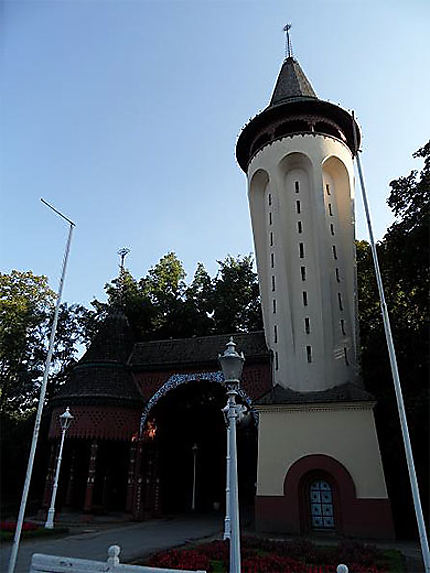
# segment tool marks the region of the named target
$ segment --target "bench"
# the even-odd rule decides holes
[[[29,573],[178,573],[179,570],[183,573],[207,573],[204,571],[195,571],[172,569],[167,569],[151,567],[122,564],[119,561],[120,546],[114,545],[108,548],[108,558],[106,562],[50,555],[37,553],[33,554]]]

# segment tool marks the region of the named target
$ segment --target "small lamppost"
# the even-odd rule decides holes
[[[196,459],[198,448],[197,444],[196,443],[192,446],[193,458],[193,479],[192,500],[192,505],[191,507],[192,511],[195,511],[196,505]]]
[[[59,416],[60,423],[62,431],[58,458],[57,463],[56,470],[53,487],[50,507],[48,511],[47,519],[45,524],[45,528],[52,529],[54,526],[55,506],[55,502],[58,485],[62,456],[63,449],[65,437],[66,432],[74,418],[67,407],[64,413]]]
[[[227,434],[228,444],[227,451],[229,455],[229,478],[228,483],[230,491],[228,497],[228,512],[230,519],[230,562],[229,573],[241,573],[240,544],[239,509],[238,493],[237,464],[236,425],[238,415],[236,400],[245,359],[243,353],[240,356],[235,349],[235,344],[231,338],[223,355],[219,355],[219,361],[223,372],[228,399],[227,404],[227,412],[228,430]]]

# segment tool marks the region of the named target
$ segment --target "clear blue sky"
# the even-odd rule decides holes
[[[65,292],[65,301],[87,303],[95,296],[103,297],[103,284],[117,274],[117,250],[124,246],[132,248],[127,264],[134,276],[141,277],[169,250],[175,250],[190,276],[200,260],[213,275],[217,259],[253,251],[244,175],[236,164],[234,151],[237,135],[246,121],[267,104],[284,55],[283,24],[292,22],[293,50],[318,95],[355,111],[363,129],[363,161],[377,237],[381,238],[392,217],[385,204],[390,180],[421,164],[410,155],[430,137],[430,115],[428,111],[430,63],[428,36],[430,1],[274,1],[189,1],[15,0],[2,3],[1,58],[2,79],[1,126],[1,271],[6,272],[14,268],[48,275],[53,289],[57,289],[67,227],[39,202],[42,196],[77,222]],[[368,237],[359,208],[357,237]]]

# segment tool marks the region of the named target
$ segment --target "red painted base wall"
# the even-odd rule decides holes
[[[355,485],[349,473],[343,465],[329,456],[316,454],[305,456],[293,464],[287,473],[284,483],[284,496],[257,496],[255,505],[256,517],[256,527],[259,531],[280,532],[299,535],[311,533],[310,518],[310,510],[308,497],[309,485],[312,479],[327,479],[332,488],[333,494],[335,526],[336,532],[340,535],[364,538],[385,539],[395,539],[390,502],[388,498],[356,498]]]
[[[356,499],[354,503],[342,510],[342,523],[336,527],[337,534],[362,538],[385,539],[394,539],[394,532],[389,499]],[[296,535],[306,534],[310,532],[303,524],[297,511],[291,510],[299,504],[290,501],[286,496],[257,496],[255,507],[256,527],[257,531],[285,533]]]

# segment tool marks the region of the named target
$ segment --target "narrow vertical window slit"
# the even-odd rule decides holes
[[[305,317],[304,321],[305,331],[306,334],[310,334],[310,319],[309,317]]]
[[[349,365],[349,363],[347,353],[347,349],[348,348],[344,347],[344,354],[345,364],[348,365]]]
[[[295,192],[298,193],[299,193],[299,182],[297,181],[295,181]]]
[[[309,344],[307,347],[306,345],[307,361],[309,363],[313,362],[312,361],[312,348]]]
[[[300,258],[304,258],[304,245],[303,243],[299,243],[299,256]]]
[[[300,214],[301,210],[301,205],[299,200],[297,200],[296,203],[296,209],[298,214]]]
[[[305,281],[306,279],[306,267],[302,266],[301,267],[301,277],[302,281]]]
[[[332,246],[333,256],[336,261],[337,259],[337,255],[336,246],[334,245]]]
[[[345,323],[344,319],[342,319],[340,320],[341,330],[343,335],[346,335],[345,327]]]
[[[302,293],[303,301],[303,305],[306,306],[308,305],[308,298],[307,291],[303,291]]]
[[[302,222],[300,221],[298,221],[297,226],[299,235],[300,234],[302,233]]]

